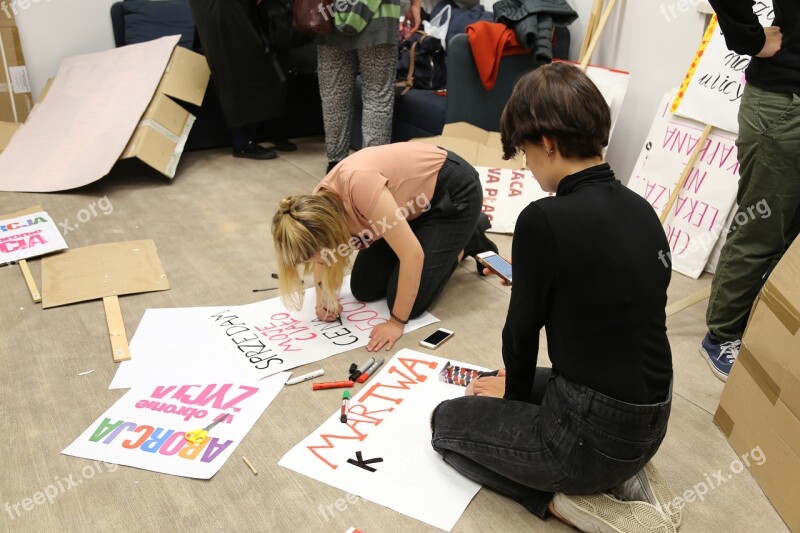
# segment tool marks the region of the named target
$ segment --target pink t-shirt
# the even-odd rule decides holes
[[[376,237],[380,238],[381,223],[371,219],[380,194],[385,186],[389,189],[399,208],[405,208],[407,220],[413,220],[429,209],[439,172],[447,156],[447,152],[435,146],[421,143],[405,142],[365,148],[342,160],[314,189],[315,194],[322,190],[333,192],[342,200],[349,230],[353,236],[368,230]]]

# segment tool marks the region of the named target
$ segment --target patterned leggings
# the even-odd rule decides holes
[[[318,68],[320,92],[322,103],[327,156],[329,161],[340,161],[348,155],[348,151],[353,117],[355,79],[359,66],[362,78],[363,108],[362,123],[364,147],[375,146],[391,143],[391,136],[397,53],[397,45],[387,44],[353,50],[348,50],[326,45],[318,45]]]

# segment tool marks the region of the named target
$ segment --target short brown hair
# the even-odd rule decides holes
[[[608,145],[611,119],[609,106],[597,87],[587,75],[578,68],[570,64],[557,62],[542,66],[524,75],[516,84],[501,117],[501,137],[505,160],[514,157],[524,142],[541,143],[543,135],[553,138],[561,155],[567,158],[584,158],[602,155],[604,147]]]

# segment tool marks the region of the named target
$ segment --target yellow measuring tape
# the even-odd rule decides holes
[[[708,26],[698,49],[680,87],[675,99],[670,108],[670,112],[675,113],[677,110],[694,75],[700,60],[705,52],[708,45],[716,30],[718,22],[716,15],[713,15]]]

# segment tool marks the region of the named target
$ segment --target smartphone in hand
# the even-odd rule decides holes
[[[512,265],[494,252],[485,252],[477,255],[477,261],[499,276],[509,284],[512,284]]]

